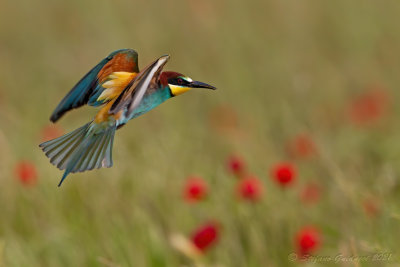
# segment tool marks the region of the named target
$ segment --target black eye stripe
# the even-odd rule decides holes
[[[191,83],[184,79],[185,78],[178,77],[174,77],[176,78],[171,78],[169,81],[170,84],[181,86],[187,86],[189,87]]]
[[[175,80],[175,84],[179,85],[181,86],[190,84],[185,80],[186,79],[181,78],[176,78]]]

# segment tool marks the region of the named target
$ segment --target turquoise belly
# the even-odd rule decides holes
[[[127,118],[123,116],[121,118],[117,123],[119,125],[125,124],[128,121],[135,118],[140,116],[153,109],[171,97],[170,91],[168,87],[167,88],[161,89],[158,90],[153,93],[145,95],[139,105],[129,117]]]

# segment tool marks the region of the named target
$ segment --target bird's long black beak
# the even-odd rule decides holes
[[[191,87],[196,88],[202,88],[216,90],[217,88],[208,84],[202,82],[196,81],[191,82]]]

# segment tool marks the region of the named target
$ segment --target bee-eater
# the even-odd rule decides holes
[[[156,107],[168,99],[186,92],[193,88],[217,89],[212,86],[202,82],[194,81],[190,78],[177,72],[167,71],[161,71],[169,59],[168,55],[162,56],[139,72],[138,63],[138,53],[132,49],[122,49],[113,52],[94,67],[82,78],[60,102],[50,117],[51,122],[56,122],[68,111],[86,104],[95,107],[101,107],[94,119],[83,126],[58,138],[45,142],[39,145],[48,157],[51,163],[61,170],[65,170],[58,187],[60,186],[69,173],[81,172],[93,169],[112,166],[112,148],[115,131],[124,125],[130,120],[139,116]]]

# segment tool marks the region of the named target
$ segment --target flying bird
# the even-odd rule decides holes
[[[194,88],[217,89],[212,86],[202,82],[196,81],[180,73],[171,71],[161,71],[169,59],[169,55],[162,56],[139,72],[137,51],[130,49],[122,49],[113,52],[102,60],[87,73],[71,90],[61,101],[55,109],[50,118],[53,123],[57,122],[65,113],[73,109],[86,105],[100,108],[92,121],[73,131],[55,139],[43,143],[39,145],[49,159],[51,163],[61,170],[65,170],[58,187],[60,186],[69,173],[83,172],[97,168],[113,166],[112,155],[112,148],[115,131],[125,125],[128,121],[141,115],[153,109],[168,99],[182,94]]]

